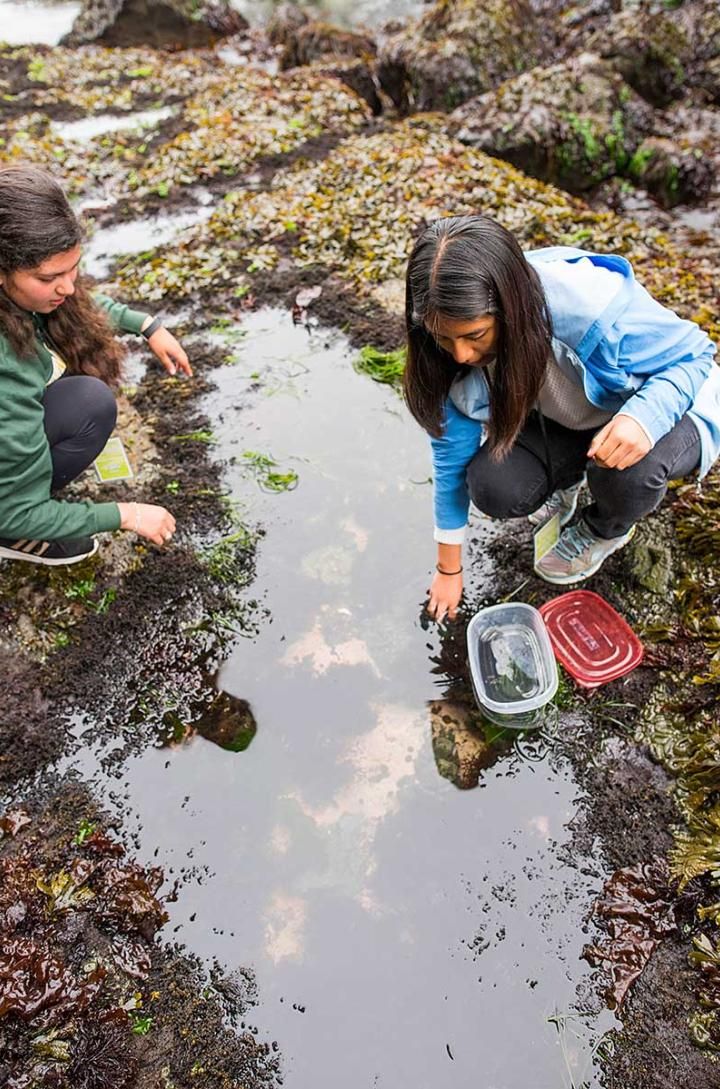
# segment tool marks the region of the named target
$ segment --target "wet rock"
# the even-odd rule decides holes
[[[374,39],[367,34],[342,29],[328,23],[310,19],[304,11],[295,5],[289,4],[281,7],[270,20],[267,31],[270,41],[280,48],[279,66],[281,70],[310,65],[318,75],[336,77],[366,101],[375,115],[383,111],[372,66],[377,49]]]
[[[673,574],[671,550],[668,545],[647,539],[634,541],[631,546],[630,565],[631,573],[639,584],[652,593],[662,595],[667,594]]]
[[[276,46],[287,46],[299,29],[310,22],[310,16],[298,5],[294,3],[281,3],[273,12],[266,24],[265,31],[271,43]]]
[[[537,63],[542,51],[539,25],[529,4],[524,0],[440,0],[402,31],[389,36],[380,46],[377,72],[381,85],[398,109],[404,111],[449,110]]]
[[[323,57],[370,58],[376,54],[376,44],[369,35],[342,29],[321,21],[309,21],[291,30],[289,28],[284,35],[280,64],[282,70],[310,64]]]
[[[686,29],[666,11],[651,10],[641,6],[632,6],[614,15],[607,26],[591,35],[587,43],[587,49],[608,60],[625,81],[647,100],[657,106],[664,106],[685,93],[688,67],[691,59],[691,45]]]
[[[525,73],[462,106],[451,115],[450,127],[464,143],[507,160],[525,172],[574,192],[583,192],[612,175],[625,173],[643,138],[653,127],[653,111],[605,61],[593,54],[586,53],[565,62]]]
[[[716,0],[696,0],[682,5],[677,14],[678,20],[684,29],[691,44],[692,67],[688,77],[688,83],[696,95],[704,96],[708,101],[716,104],[720,103],[720,6]]]
[[[683,144],[665,137],[652,136],[644,140],[635,153],[629,165],[628,172],[635,181],[653,195],[663,207],[670,208],[680,204],[697,203],[709,195],[715,179],[715,171],[711,161],[704,157],[700,148]]]
[[[362,59],[342,56],[331,56],[313,64],[312,68],[318,75],[334,77],[342,82],[366,102],[375,116],[383,112],[383,103],[380,96],[371,64]]]
[[[75,46],[95,42],[112,47],[146,46],[170,50],[209,46],[219,39],[248,30],[248,22],[225,0],[171,0],[86,0],[69,33],[62,40],[62,45]]]

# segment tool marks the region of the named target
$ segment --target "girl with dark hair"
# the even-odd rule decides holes
[[[586,579],[631,539],[637,521],[660,505],[669,481],[698,470],[704,476],[720,452],[720,369],[713,363],[715,345],[697,325],[657,303],[636,280],[627,259],[562,246],[523,253],[513,235],[487,216],[463,216],[438,220],[429,226],[415,244],[408,265],[406,291],[408,354],[403,386],[410,411],[432,438],[437,556],[428,609],[434,618],[454,617],[462,592],[462,548],[470,500],[483,512],[498,519],[526,516],[538,527],[556,514],[563,529],[557,544],[536,562],[535,572],[550,583],[569,584]],[[580,493],[586,483],[592,500],[573,523]]]
[[[27,165],[0,169],[0,557],[52,565],[75,563],[95,553],[95,532],[128,529],[160,546],[169,541],[175,529],[175,518],[161,506],[139,503],[66,502],[54,498],[56,492],[80,475],[101,452],[115,425],[116,407],[112,389],[119,384],[124,350],[115,337],[116,332],[140,334],[169,373],[193,374],[184,350],[159,319],[88,291],[79,273],[83,232],[60,187],[47,173]]]

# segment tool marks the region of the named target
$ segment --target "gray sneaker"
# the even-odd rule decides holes
[[[579,482],[564,489],[557,489],[542,506],[527,517],[532,526],[538,526],[546,522],[556,513],[560,513],[560,524],[563,528],[572,518],[576,510],[580,492],[586,483],[586,477],[584,474]]]
[[[535,566],[535,572],[546,581],[557,584],[567,584],[585,580],[597,571],[608,556],[620,549],[631,540],[635,531],[635,525],[623,536],[607,539],[600,538],[594,535],[582,519],[575,524],[565,529],[555,547],[545,554]]]

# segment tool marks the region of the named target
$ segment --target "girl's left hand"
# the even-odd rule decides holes
[[[642,427],[631,417],[618,414],[594,435],[587,455],[603,468],[626,469],[640,461],[652,449],[652,444]]]
[[[148,340],[148,344],[151,350],[169,374],[175,375],[178,369],[187,376],[192,376],[192,369],[187,354],[172,333],[164,327],[159,327]]]

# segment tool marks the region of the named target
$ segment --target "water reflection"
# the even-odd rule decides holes
[[[531,1069],[534,1089],[558,1089],[567,1071],[550,1014],[573,1009],[577,986],[591,971],[580,959],[585,915],[602,880],[602,867],[592,858],[577,869],[560,856],[577,803],[578,786],[563,760],[529,761],[481,723],[470,696],[462,623],[443,640],[418,618],[432,557],[430,491],[412,482],[427,479],[427,445],[393,393],[356,374],[346,342],[331,332],[294,327],[289,312],[249,314],[234,345],[235,362],[215,372],[219,388],[205,403],[233,501],[264,526],[253,589],[270,617],[253,638],[240,640],[214,683],[251,713],[259,730],[241,755],[201,741],[146,752],[126,761],[121,797],[104,788],[137,838],[139,852],[185,878],[170,923],[194,954],[255,970],[263,1003],[252,1015],[262,1034],[281,1041],[287,1086],[336,1089],[339,1069],[346,1089],[406,1085],[456,1087],[481,1084],[502,1089],[526,1089]],[[298,468],[298,488],[278,495],[261,490],[242,455],[251,449]],[[571,1067],[576,1073],[587,1063],[594,1037],[607,1023],[603,1015],[585,1020]],[[469,596],[490,592],[487,566],[469,571]],[[81,754],[77,765],[91,775],[94,762]],[[494,529],[478,522],[485,542]]]

